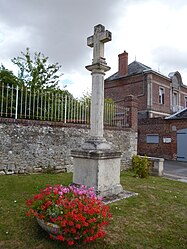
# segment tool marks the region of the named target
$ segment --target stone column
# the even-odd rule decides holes
[[[103,138],[103,123],[104,103],[104,94],[103,90],[104,74],[103,70],[99,69],[95,68],[97,69],[91,69],[92,71],[92,93],[91,112],[91,125],[90,136],[93,138]]]
[[[104,76],[106,71],[110,70],[110,68],[107,64],[104,57],[104,43],[111,41],[112,36],[110,31],[104,29],[106,28],[100,24],[94,27],[94,35],[87,38],[87,45],[93,48],[93,57],[92,64],[85,67],[87,70],[91,71],[92,79],[92,89],[91,108],[90,131],[90,137],[83,146],[84,149],[110,149],[110,145],[106,141],[103,136],[103,126],[104,104]]]

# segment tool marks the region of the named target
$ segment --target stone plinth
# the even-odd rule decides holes
[[[122,187],[120,183],[120,161],[121,153],[109,150],[72,150],[71,153],[73,157],[74,162],[74,166],[73,183],[76,184],[81,184],[85,185],[89,187],[94,187],[97,194],[104,197],[112,195],[117,195],[123,191]]]

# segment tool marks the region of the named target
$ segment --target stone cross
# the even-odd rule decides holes
[[[91,117],[90,122],[91,126],[89,139],[83,143],[81,149],[71,151],[71,155],[73,156],[74,165],[73,182],[75,184],[81,184],[85,185],[89,187],[94,187],[96,193],[105,197],[115,195],[119,198],[118,194],[122,193],[123,189],[120,183],[120,161],[121,153],[112,150],[110,145],[103,136],[103,125],[104,103],[104,78],[105,72],[110,69],[105,61],[104,54],[104,43],[111,40],[111,32],[105,31],[105,27],[100,24],[94,27],[94,35],[87,38],[87,45],[93,48],[93,57],[92,64],[85,67],[87,70],[91,71],[92,79],[92,87],[91,110]]]
[[[103,25],[100,24],[94,27],[94,35],[87,38],[87,45],[93,48],[93,59],[91,65],[86,66],[86,69],[92,72],[92,89],[91,112],[91,117],[90,122],[91,126],[90,133],[90,149],[104,149],[109,148],[108,144],[104,141],[106,141],[103,137],[103,127],[104,105],[104,76],[106,71],[110,70],[110,67],[108,67],[104,57],[104,43],[111,41],[112,36],[110,31],[106,30]]]
[[[110,31],[104,29],[106,28],[102,25],[100,24],[94,27],[94,35],[91,36],[87,38],[87,45],[91,47],[93,47],[93,64],[100,62],[104,59],[104,43],[105,43],[112,40],[111,39],[112,35]]]

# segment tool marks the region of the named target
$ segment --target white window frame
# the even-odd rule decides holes
[[[185,108],[187,108],[187,96],[184,97],[185,102],[185,106],[184,104]]]
[[[163,87],[159,87],[159,104],[160,104],[164,105],[165,99],[165,88]]]

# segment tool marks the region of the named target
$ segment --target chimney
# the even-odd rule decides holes
[[[128,54],[125,50],[123,53],[118,55],[118,60],[119,58],[118,65],[118,70],[119,76],[124,76],[128,74]]]

